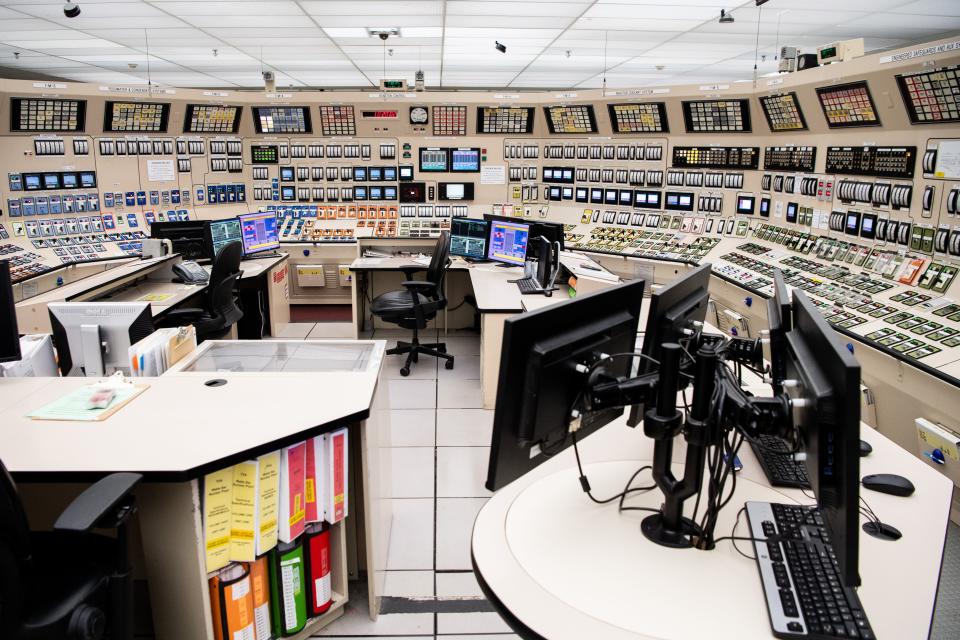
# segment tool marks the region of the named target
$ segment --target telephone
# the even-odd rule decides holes
[[[209,281],[209,275],[207,271],[203,269],[200,265],[193,261],[183,261],[172,266],[173,272],[176,278],[187,284],[201,284]]]

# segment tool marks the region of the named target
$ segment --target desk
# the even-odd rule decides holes
[[[209,640],[212,636],[200,501],[203,475],[342,426],[351,426],[351,453],[360,459],[354,470],[364,480],[350,484],[350,514],[334,535],[334,544],[344,547],[343,557],[334,557],[336,609],[340,610],[347,597],[346,580],[347,553],[366,548],[358,563],[372,574],[383,573],[388,535],[377,528],[390,520],[379,493],[381,486],[376,446],[382,440],[380,416],[389,413],[389,399],[376,391],[385,348],[385,342],[207,341],[194,356],[159,378],[141,379],[151,387],[103,423],[32,421],[25,414],[91,381],[81,378],[0,378],[0,451],[7,467],[21,485],[29,511],[47,509],[61,499],[60,485],[46,483],[91,482],[113,472],[130,471],[145,475],[137,491],[140,528],[157,640]],[[368,346],[370,354],[361,370],[325,365],[319,370],[271,372],[190,372],[185,366],[208,350],[224,343],[241,350],[264,346],[291,351],[320,344],[327,348]],[[370,580],[370,615],[377,615],[383,581]],[[336,611],[309,626],[309,635],[340,614]],[[365,538],[364,544],[346,544],[352,529]],[[203,383],[215,377],[227,380],[224,386],[210,387]],[[174,407],[189,407],[189,413],[171,416]],[[283,399],[283,411],[277,411],[277,399]]]
[[[512,315],[545,307],[569,299],[566,283],[559,283],[560,288],[551,296],[521,294],[514,280],[524,277],[522,267],[508,267],[493,263],[470,263],[455,256],[448,270],[446,285],[448,300],[451,296],[449,282],[451,273],[465,273],[468,277],[480,316],[481,348],[481,389],[484,408],[491,409],[495,406],[504,321]],[[562,252],[559,260],[564,268],[578,275],[581,282],[588,283],[590,292],[614,284],[620,280],[582,254]],[[402,267],[414,265],[425,268],[411,258],[390,257],[386,258],[357,258],[349,268],[361,279],[379,272],[397,272]],[[369,282],[353,282],[354,298],[353,305],[355,336],[361,336],[366,327],[366,289],[370,287]],[[441,329],[446,330],[449,326],[449,317],[445,315]],[[597,271],[581,268],[582,263],[597,267]]]
[[[172,282],[174,275],[171,267],[183,260],[178,253],[158,258],[131,262],[46,292],[17,304],[17,317],[20,330],[27,333],[47,333],[51,331],[47,305],[57,302],[105,301],[118,302],[149,301],[155,319],[159,320],[171,310],[183,305],[207,289],[205,284],[188,284]],[[286,255],[243,261],[241,265],[242,274],[238,286],[245,311],[244,318],[238,324],[238,333],[241,338],[260,338],[265,334],[276,335],[278,326],[289,322],[289,292],[287,286]]]
[[[497,492],[479,512],[472,535],[472,557],[477,576],[489,598],[523,637],[657,640],[701,638],[772,638],[755,561],[740,556],[727,540],[712,551],[666,549],[647,540],[639,531],[644,512],[618,513],[616,505],[595,505],[581,491],[572,450],[568,450]],[[908,476],[918,489],[912,497],[900,498],[863,490],[863,496],[883,520],[899,528],[905,536],[898,542],[885,542],[860,535],[860,571],[864,585],[858,591],[877,637],[902,640],[928,638],[938,582],[952,491],[952,483],[876,431],[862,425],[862,436],[875,450],[861,461],[861,474],[889,472]],[[652,457],[653,442],[639,429],[628,429],[622,418],[581,442],[581,455],[596,496],[608,496],[621,491],[629,475]],[[733,501],[721,512],[717,535],[729,535],[740,506],[746,499],[810,503],[799,490],[769,488],[751,450],[744,446],[739,454],[744,465]],[[657,490],[626,501],[629,506],[657,507],[663,497]],[[740,549],[752,554],[751,542],[739,542]],[[683,460],[684,445],[674,453],[674,460]],[[745,518],[741,518],[737,534],[745,535]]]

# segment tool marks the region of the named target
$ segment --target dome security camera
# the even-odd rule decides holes
[[[81,11],[80,7],[77,3],[70,0],[67,0],[64,5],[63,9],[64,15],[68,18],[74,18],[80,15]]]
[[[378,33],[378,37],[383,41],[386,41],[389,37],[389,33],[385,31],[381,31],[383,32]]]

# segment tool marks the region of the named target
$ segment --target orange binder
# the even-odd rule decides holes
[[[267,556],[263,555],[250,565],[250,575],[253,600],[256,640],[270,640],[272,636],[271,632],[269,574]]]
[[[215,640],[255,640],[254,611],[254,603],[248,564],[234,564],[220,571],[209,580],[210,596]]]

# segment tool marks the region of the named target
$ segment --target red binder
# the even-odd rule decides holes
[[[305,534],[306,568],[309,598],[308,607],[308,617],[318,616],[326,612],[332,604],[330,545],[330,533],[329,526],[325,522],[309,526]]]

